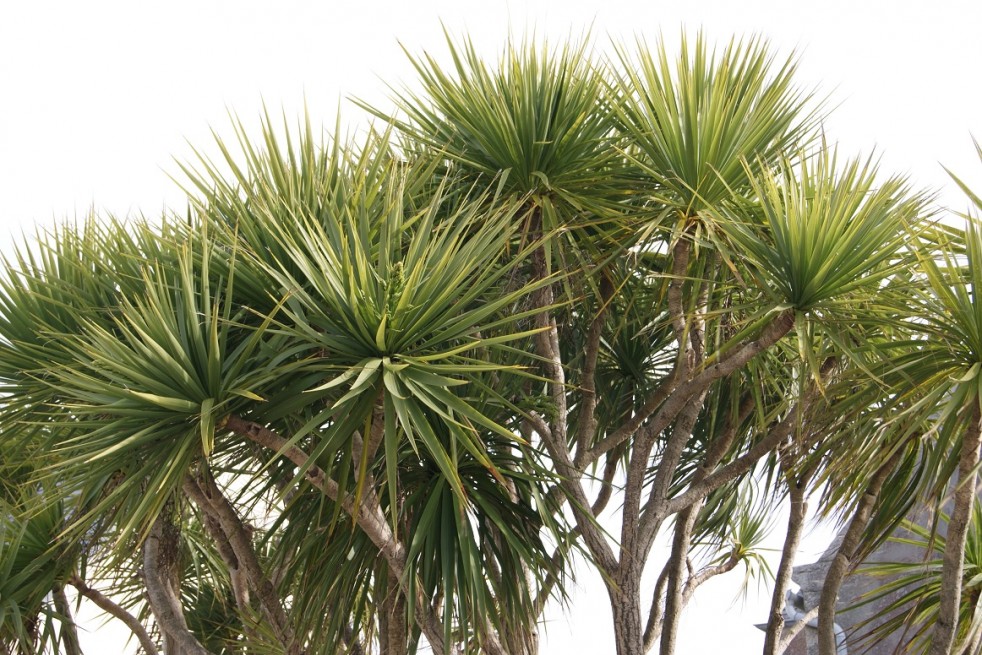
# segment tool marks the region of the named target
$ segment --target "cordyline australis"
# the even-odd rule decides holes
[[[438,654],[522,655],[538,652],[537,626],[548,598],[564,599],[577,553],[599,571],[610,598],[617,655],[675,652],[680,614],[702,582],[739,568],[751,578],[771,573],[759,550],[772,509],[789,497],[792,507],[764,645],[768,654],[781,652],[789,637],[781,612],[808,499],[849,525],[817,611],[822,653],[833,653],[835,600],[841,580],[900,522],[913,503],[942,495],[954,472],[957,485],[945,545],[931,653],[950,653],[978,643],[979,625],[960,586],[978,455],[982,314],[975,306],[982,246],[974,218],[963,229],[938,222],[928,196],[867,160],[841,158],[817,131],[825,109],[795,82],[795,59],[779,60],[756,38],[712,48],[701,35],[672,54],[658,43],[621,44],[602,58],[585,43],[510,42],[495,61],[481,58],[470,41],[447,39],[453,65],[444,70],[431,55],[410,56],[419,80],[396,94],[393,114],[361,103],[380,122],[361,140],[274,127],[266,115],[259,140],[236,123],[237,144],[218,144],[225,160],[184,164],[189,215],[132,223],[95,218],[42,235],[8,259],[0,299],[3,501],[0,549],[0,638],[9,652],[80,651],[66,586],[130,627],[146,653],[414,653],[424,642]],[[651,556],[660,534],[672,541],[667,560]]]

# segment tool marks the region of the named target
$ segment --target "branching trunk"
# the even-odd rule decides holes
[[[292,626],[287,617],[279,597],[271,581],[260,565],[250,536],[236,510],[226,498],[208,471],[204,471],[186,485],[195,501],[212,521],[217,521],[220,533],[215,535],[220,540],[223,536],[231,547],[238,565],[237,569],[256,596],[263,616],[272,628],[277,639],[283,646],[287,655],[298,655],[301,649],[295,638]],[[248,598],[240,588],[247,604]]]
[[[725,454],[724,448],[713,448],[691,486],[684,492],[664,503],[660,513],[665,516],[670,516],[706,498],[710,493],[750,470],[756,462],[776,449],[791,436],[795,428],[820,396],[818,389],[813,385],[791,409],[783,420],[773,425],[765,436],[741,456],[721,467],[715,468]],[[827,380],[838,364],[836,358],[829,358],[821,365],[820,374],[822,379]],[[821,431],[808,434],[797,446],[802,451],[822,437]],[[753,407],[750,398],[741,403],[740,416],[745,418]],[[646,515],[650,513],[653,520],[660,515],[656,507],[646,507]],[[724,433],[727,440],[719,445],[729,445],[734,435],[728,435],[730,427]],[[646,537],[652,540],[654,536],[650,531]]]
[[[78,593],[89,600],[103,611],[124,623],[138,639],[145,655],[159,655],[156,645],[147,632],[145,628],[132,614],[97,590],[88,586],[79,576],[74,576],[66,583],[76,589]]]
[[[954,495],[954,505],[948,525],[943,560],[939,608],[929,655],[950,655],[957,633],[958,613],[961,597],[966,538],[976,492],[977,466],[979,462],[980,434],[980,407],[976,400],[969,426],[963,436],[959,460],[957,485]]]
[[[566,382],[559,342],[557,325],[548,308],[555,303],[551,286],[545,285],[534,294],[533,301],[535,307],[542,309],[535,317],[536,325],[541,331],[536,334],[535,341],[537,353],[542,358],[546,376],[549,381],[549,393],[553,403],[552,420],[549,424],[536,427],[561,479],[561,486],[569,498],[576,523],[593,558],[602,573],[609,575],[614,571],[617,562],[613,552],[597,524],[581,482],[582,470],[574,464],[567,439],[567,417]],[[548,274],[543,248],[538,248],[532,254],[533,276],[538,280],[544,280]],[[540,218],[536,217],[533,232],[541,229]]]
[[[143,570],[148,602],[164,639],[164,651],[169,655],[210,655],[189,630],[182,608],[180,590],[179,548],[180,536],[179,527],[173,517],[174,505],[172,500],[166,504],[154,523],[143,545]]]

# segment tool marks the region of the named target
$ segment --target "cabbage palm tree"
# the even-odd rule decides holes
[[[525,209],[516,201],[493,202],[487,192],[433,177],[431,162],[403,163],[392,154],[383,136],[371,136],[366,147],[318,149],[309,131],[283,153],[267,128],[267,149],[246,148],[244,165],[230,159],[236,179],[194,178],[204,196],[188,221],[165,219],[160,225],[94,227],[53,237],[41,264],[7,281],[11,309],[5,317],[7,416],[20,428],[4,436],[40,445],[43,461],[37,472],[72,515],[71,535],[112,535],[112,565],[141,563],[149,601],[168,651],[207,652],[182,603],[180,551],[195,510],[221,554],[247,642],[292,652],[334,652],[338,644],[379,635],[369,604],[387,604],[388,652],[413,650],[421,631],[438,653],[462,648],[504,652],[500,639],[528,633],[536,582],[552,571],[539,530],[556,523],[541,486],[552,478],[512,428],[510,401],[500,393],[528,378],[526,357],[509,344],[535,333],[523,299],[544,283],[513,284],[532,247],[514,238]],[[259,512],[279,514],[268,539],[293,549],[264,561],[248,523]],[[341,579],[313,581],[296,576],[340,555],[351,561]],[[295,543],[294,526],[321,526],[328,551]],[[40,307],[38,324],[23,326],[16,315],[30,302]],[[89,266],[98,278],[76,286],[74,277]],[[133,543],[143,543],[142,559],[132,559]],[[248,489],[240,499],[230,495],[238,485]],[[313,621],[334,611],[337,621]],[[508,644],[510,653],[534,644]],[[285,597],[303,611],[288,612]]]
[[[618,47],[615,59],[600,67],[584,62],[585,45],[550,53],[528,45],[509,44],[495,69],[483,62],[468,43],[449,46],[454,67],[446,74],[430,56],[415,59],[424,91],[398,94],[396,117],[375,109],[410,141],[434,148],[451,169],[477,181],[499,175],[501,188],[523,199],[531,211],[528,234],[555,237],[533,253],[530,281],[564,268],[569,276],[538,295],[540,334],[533,339],[550,404],[527,412],[524,434],[547,451],[563,481],[555,491],[567,499],[586,548],[609,588],[619,653],[639,653],[654,643],[642,630],[640,582],[649,551],[666,518],[675,515],[675,545],[652,604],[648,625],[661,625],[660,652],[672,653],[685,583],[685,565],[704,499],[715,489],[753,472],[755,465],[794,438],[805,416],[821,406],[823,359],[846,364],[847,353],[863,334],[855,311],[899,270],[924,198],[909,193],[902,179],[877,180],[873,163],[839,162],[833,153],[806,154],[817,117],[809,94],[794,85],[794,59],[778,65],[760,40],[734,42],[717,53],[700,37],[674,60],[662,46]],[[596,524],[619,473],[626,477],[620,534],[613,546]],[[582,481],[598,472],[600,492],[591,499]],[[577,297],[575,305],[545,309],[558,297]]]
[[[64,539],[100,543],[95,573],[127,572],[115,586],[143,592],[166,652],[413,653],[424,640],[436,653],[534,654],[538,618],[549,595],[562,596],[572,550],[584,550],[608,587],[619,655],[674,652],[680,611],[703,579],[753,561],[759,522],[732,496],[754,476],[779,480],[773,494],[837,474],[831,445],[849,454],[869,447],[862,433],[890,397],[890,375],[874,375],[876,353],[908,319],[889,315],[918,253],[929,252],[921,197],[900,178],[882,178],[871,161],[842,159],[814,137],[819,110],[794,81],[795,59],[778,62],[760,40],[734,41],[717,52],[701,36],[672,58],[663,45],[618,46],[612,59],[593,57],[587,42],[559,47],[510,41],[497,62],[484,62],[470,42],[447,40],[453,64],[448,73],[429,55],[414,57],[420,89],[396,91],[397,114],[368,108],[390,126],[357,142],[273,128],[267,115],[257,142],[237,123],[238,144],[218,142],[223,158],[186,164],[189,214],[157,221],[90,223],[57,231],[8,261],[0,298],[0,388],[4,446],[32,457],[24,483],[46,489],[42,501],[64,507]],[[656,538],[668,525],[674,542],[646,614],[640,584]],[[619,493],[619,534],[607,534],[598,521]],[[907,399],[916,410],[946,396],[944,391]],[[689,575],[685,563],[695,553],[709,564]]]
[[[949,484],[953,482],[952,503],[943,550],[938,608],[931,639],[930,654],[938,655],[952,652],[958,638],[969,628],[959,623],[959,610],[967,539],[976,494],[982,414],[982,388],[979,381],[979,371],[982,366],[982,311],[976,298],[977,290],[982,287],[982,238],[977,219],[967,215],[967,227],[963,234],[953,229],[940,237],[938,247],[921,256],[920,268],[924,278],[923,292],[915,296],[917,323],[916,344],[907,344],[895,363],[909,382],[898,396],[910,404],[907,413],[925,415],[933,423],[927,467],[934,496],[939,499],[947,497]],[[982,208],[982,200],[958,179],[954,178],[978,208]]]

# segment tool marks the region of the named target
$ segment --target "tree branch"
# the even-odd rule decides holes
[[[584,470],[595,462],[603,455],[626,441],[638,431],[643,423],[655,412],[674,390],[679,379],[677,371],[673,371],[652,394],[643,406],[615,431],[603,439],[587,451],[578,453],[575,465],[579,470]]]
[[[271,581],[262,568],[259,562],[252,544],[252,540],[236,510],[226,498],[208,470],[203,470],[188,486],[195,486],[201,491],[202,511],[210,515],[219,522],[221,531],[227,538],[244,573],[249,586],[258,598],[261,611],[288,655],[299,655],[301,649],[296,640],[293,629],[286,615],[279,597]]]
[[[827,571],[818,606],[818,642],[820,655],[836,655],[836,642],[834,628],[835,608],[841,584],[846,575],[858,565],[855,559],[862,535],[869,521],[872,511],[884,482],[893,470],[899,458],[899,450],[874,474],[865,492],[858,502],[856,509],[837,552]]]
[[[980,431],[982,412],[979,401],[975,398],[967,429],[962,437],[958,468],[958,478],[954,495],[954,506],[948,523],[941,576],[941,588],[937,618],[933,633],[930,655],[946,655],[950,652],[956,636],[962,587],[967,533],[976,494],[977,467],[979,463],[979,451],[982,438]]]
[[[759,459],[778,447],[781,443],[790,437],[795,426],[799,421],[799,413],[806,414],[820,397],[819,390],[815,385],[811,385],[799,401],[789,411],[784,419],[771,427],[766,436],[749,449],[745,454],[694,482],[685,492],[668,500],[662,510],[663,518],[678,512],[701,499],[705,498],[711,492],[750,470]],[[827,381],[838,364],[837,358],[829,357],[823,363],[819,373],[823,381]],[[822,437],[820,433],[812,433],[797,447],[806,448]],[[752,410],[752,405],[744,409],[743,404],[746,400],[741,403],[741,414]],[[725,455],[725,450],[721,452],[714,452],[713,456],[719,455],[720,459]]]
[[[662,653],[674,653],[680,617],[684,604],[682,581],[682,568],[688,555],[693,528],[698,517],[698,508],[694,505],[680,514],[677,520],[669,564],[664,617],[660,639]],[[669,491],[671,482],[684,448],[692,433],[702,406],[704,394],[680,416],[675,429],[678,435],[674,433],[666,449],[673,448],[667,453],[668,462],[666,467],[666,454],[662,458],[651,491],[651,500],[661,504]],[[636,550],[637,556],[646,557],[650,547],[649,532],[658,532],[659,524],[647,524],[648,515],[638,517],[639,535],[642,550]]]
[[[62,584],[57,583],[52,590],[52,595],[56,610],[62,618],[61,640],[65,647],[66,655],[82,655],[76,623],[72,614],[70,604]]]
[[[656,413],[644,430],[656,434],[665,430],[693,397],[707,388],[714,382],[737,371],[762,352],[775,344],[793,328],[795,319],[794,311],[789,309],[782,312],[767,324],[756,339],[736,348],[727,355],[705,367],[688,381],[675,383],[678,378],[674,372],[654,393],[638,413],[620,428],[584,454],[576,465],[582,469],[592,463],[605,452],[630,438],[652,414]]]
[[[589,441],[594,437],[597,429],[596,410],[598,403],[596,392],[596,368],[599,352],[603,328],[609,304],[613,296],[613,285],[605,276],[600,283],[601,305],[589,328],[584,351],[584,363],[579,387],[581,396],[581,401],[577,419],[577,436],[576,455],[587,451]]]
[[[787,591],[790,585],[794,561],[802,535],[807,511],[807,504],[805,496],[806,481],[799,478],[789,480],[790,510],[788,525],[781,558],[776,575],[765,636],[763,655],[781,655],[778,647],[785,622],[783,608]]]
[[[175,651],[192,655],[211,655],[189,630],[181,604],[177,567],[178,563],[179,533],[166,514],[174,506],[169,502],[154,522],[143,544],[143,570],[148,602],[164,637],[164,650],[168,653]]]
[[[698,588],[711,578],[730,572],[738,565],[741,560],[734,550],[727,559],[720,564],[703,568],[687,580],[683,590],[682,599],[680,605],[683,610],[687,605]]]
[[[79,594],[85,597],[102,610],[125,624],[137,638],[146,655],[159,655],[158,649],[144,627],[132,614],[97,590],[88,586],[79,576],[72,576],[66,583],[75,588]]]
[[[560,484],[567,494],[577,524],[591,553],[599,567],[609,574],[616,565],[615,557],[590,511],[590,505],[580,481],[582,470],[576,467],[572,461],[567,438],[567,420],[566,381],[559,346],[557,324],[546,308],[553,303],[552,289],[548,284],[536,292],[535,304],[543,310],[536,315],[536,326],[545,329],[536,334],[535,340],[538,354],[545,360],[546,376],[549,380],[550,395],[553,401],[555,417],[545,431],[544,426],[537,428],[561,479]],[[534,275],[543,280],[546,274],[543,251],[540,247],[533,254]]]
[[[256,636],[249,623],[252,619],[249,595],[249,587],[245,572],[221,524],[197,483],[189,478],[184,481],[183,488],[184,492],[199,508],[201,512],[204,526],[215,544],[220,556],[228,569],[234,599],[241,619],[246,627],[246,636],[253,638]]]
[[[653,593],[652,603],[650,609],[643,636],[643,653],[649,652],[657,640],[659,640],[663,623],[663,613],[662,611],[665,588],[668,581],[668,575],[671,564],[669,561],[663,568],[657,580]]]
[[[819,609],[817,606],[810,609],[801,616],[793,625],[785,628],[777,647],[776,652],[781,654],[785,653],[793,640],[803,629],[816,619]]]
[[[346,512],[379,550],[392,571],[400,581],[404,594],[410,594],[410,588],[406,573],[406,550],[394,537],[371,488],[365,491],[361,502],[356,507],[353,496],[341,492],[337,483],[325,475],[322,469],[311,462],[309,456],[301,449],[265,426],[234,416],[226,418],[225,427],[235,433],[253,441],[285,457],[299,467],[306,469],[305,477],[309,483],[339,505]],[[431,647],[437,655],[448,655],[457,651],[454,644],[444,644],[442,623],[435,616],[426,600],[420,596],[416,601],[417,620]]]

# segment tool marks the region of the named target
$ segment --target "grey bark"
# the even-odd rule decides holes
[[[659,641],[662,628],[663,614],[663,605],[665,589],[668,582],[668,575],[670,563],[664,566],[657,580],[653,594],[652,601],[642,640],[644,653],[649,652],[656,642]]]
[[[774,590],[770,607],[763,651],[763,655],[780,655],[780,639],[784,626],[783,608],[787,591],[790,585],[794,561],[802,535],[807,509],[804,481],[798,479],[791,482],[789,493],[790,499],[790,511],[787,530],[779,566],[775,576]]]
[[[380,613],[384,621],[380,626],[381,628],[379,637],[380,645],[380,655],[406,655],[408,651],[408,642],[409,638],[405,599],[401,592],[398,579],[390,573],[387,579],[386,594],[380,606]]]
[[[79,593],[105,612],[124,623],[137,638],[146,655],[159,655],[158,649],[144,627],[132,614],[97,590],[88,586],[81,578],[74,576],[67,583],[75,588]]]
[[[165,506],[153,524],[143,546],[143,570],[147,593],[148,603],[164,638],[164,651],[169,655],[211,655],[190,632],[181,606],[180,589],[179,551],[180,535],[179,528],[173,518],[174,504],[171,500]]]
[[[835,634],[835,608],[843,579],[857,564],[857,551],[882,486],[897,462],[899,456],[895,455],[875,473],[862,497],[858,501],[856,509],[837,552],[828,569],[820,597],[818,609],[818,642],[820,655],[836,655],[837,649]]]
[[[691,543],[691,538],[701,505],[701,500],[677,515],[669,566],[668,581],[665,602],[665,611],[660,639],[660,654],[667,655],[674,653],[681,614],[683,607],[683,577]],[[684,443],[689,441],[705,396],[703,393],[687,412],[677,421],[676,428],[680,436],[684,434]],[[664,476],[663,486],[658,486],[664,470],[659,470],[652,491],[653,497],[663,499],[668,495],[671,476]],[[667,463],[673,470],[677,468],[682,452],[680,451]],[[643,541],[640,552],[646,557],[651,545]],[[666,463],[663,457],[662,465]]]
[[[79,641],[76,623],[72,614],[70,604],[66,595],[62,584],[58,584],[52,589],[52,594],[56,610],[62,618],[61,625],[61,639],[66,651],[66,655],[83,655]]]
[[[961,596],[966,537],[976,492],[977,466],[979,462],[980,432],[980,407],[976,399],[968,428],[962,438],[958,469],[958,479],[954,497],[954,505],[948,525],[943,560],[939,609],[931,643],[930,655],[950,655],[957,634],[958,612]]]
[[[256,595],[263,616],[271,626],[278,640],[284,647],[287,655],[299,655],[301,648],[297,641],[280,599],[270,579],[260,565],[250,536],[236,510],[226,498],[208,471],[204,471],[189,483],[200,490],[202,511],[218,521],[221,532],[226,538],[233,551],[239,569],[249,587]]]
[[[608,583],[607,588],[612,611],[616,650],[617,655],[641,655],[643,651],[643,637],[640,607],[640,573],[635,566],[624,566],[629,570],[622,574],[612,583]]]

